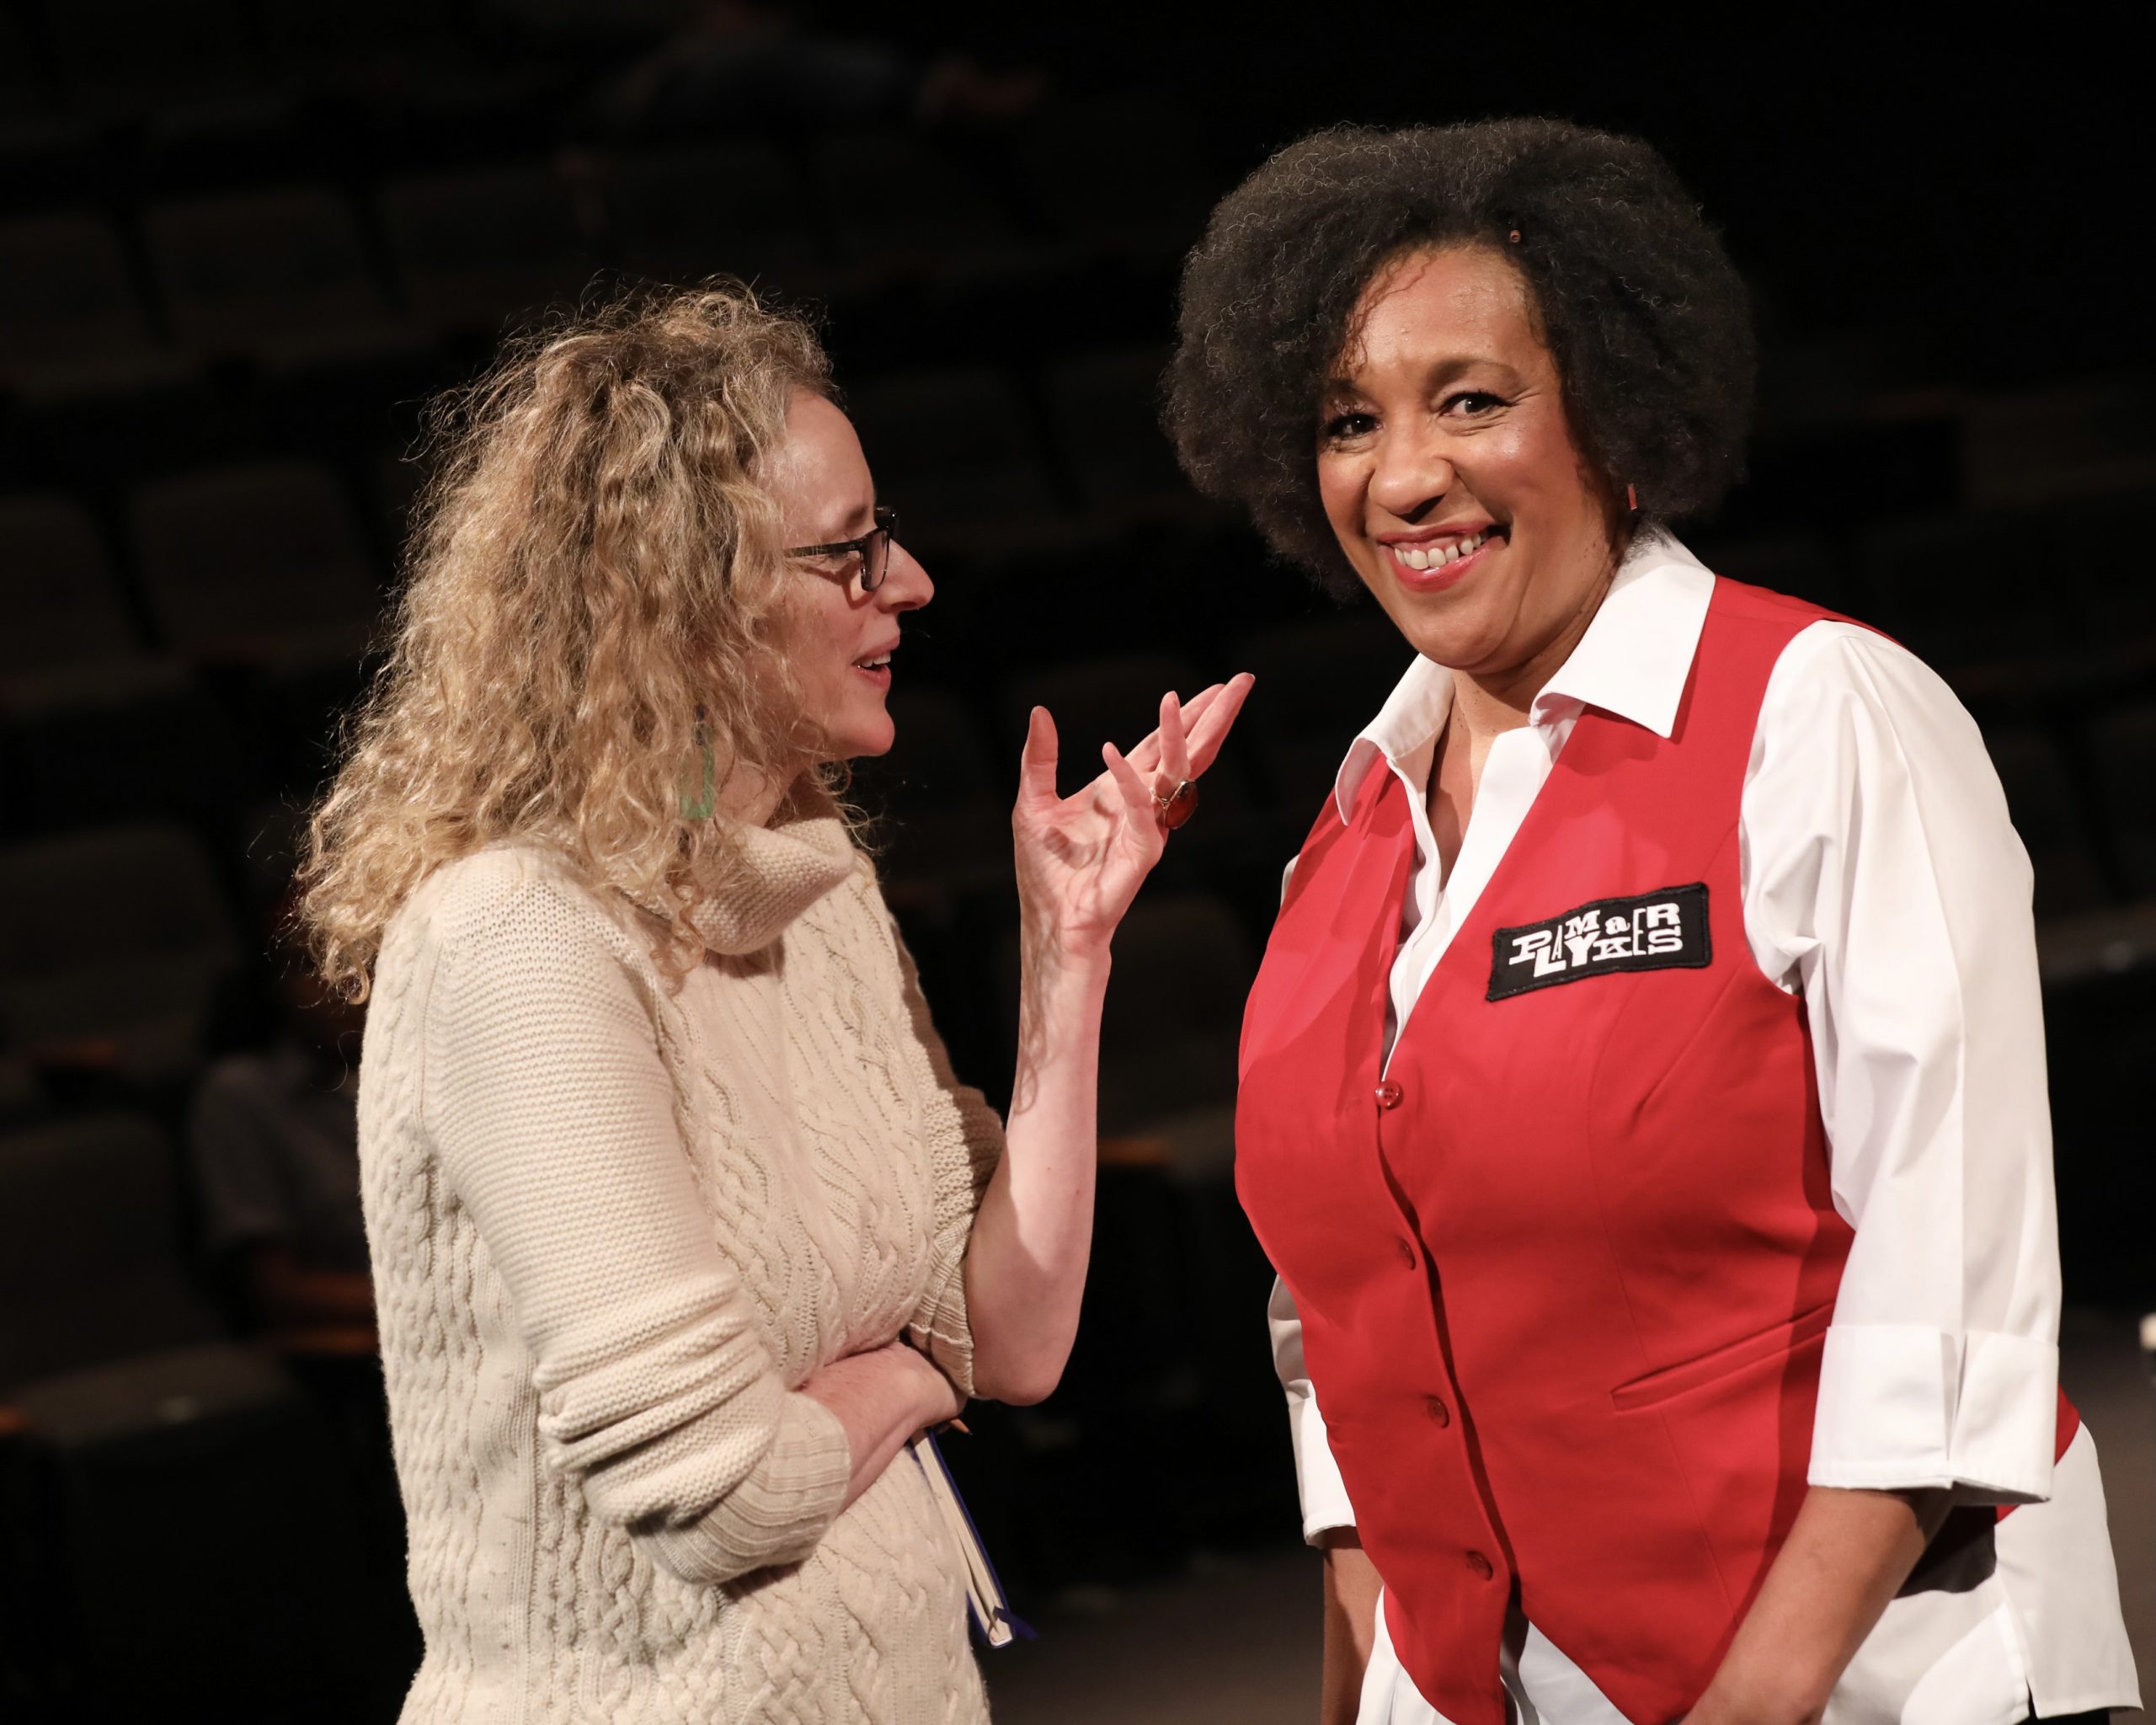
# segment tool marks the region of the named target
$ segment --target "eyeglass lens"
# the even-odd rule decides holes
[[[863,592],[873,592],[880,586],[888,571],[891,546],[899,522],[895,510],[880,505],[875,511],[876,528],[864,544],[862,583]]]

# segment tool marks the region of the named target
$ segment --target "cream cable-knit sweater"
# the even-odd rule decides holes
[[[972,1360],[961,1266],[975,1207],[1003,1142],[993,1112],[953,1079],[870,868],[836,820],[819,817],[749,834],[753,887],[697,918],[712,952],[673,995],[654,965],[643,914],[581,888],[543,848],[499,846],[438,871],[393,918],[380,957],[361,1070],[360,1159],[397,1461],[409,1529],[409,1582],[427,1645],[403,1723],[947,1722],[985,1720],[984,1691],[967,1642],[962,1567],[914,1461],[904,1452],[843,1515],[850,1455],[836,1418],[795,1389],[819,1365],[907,1333],[967,1390]]]

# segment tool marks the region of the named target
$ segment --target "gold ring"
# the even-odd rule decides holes
[[[1164,830],[1172,831],[1185,824],[1196,811],[1200,798],[1196,782],[1186,779],[1179,782],[1171,792],[1155,798],[1156,814]]]

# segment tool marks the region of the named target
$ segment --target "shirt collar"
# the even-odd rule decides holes
[[[1604,598],[1574,650],[1534,698],[1529,722],[1540,726],[1588,707],[1598,708],[1667,738],[1671,735],[1713,591],[1714,577],[1682,543],[1663,529],[1648,529],[1629,548]],[[1344,824],[1369,769],[1380,756],[1396,769],[1433,744],[1449,718],[1454,680],[1451,670],[1418,655],[1374,718],[1357,736],[1336,776],[1334,802]]]

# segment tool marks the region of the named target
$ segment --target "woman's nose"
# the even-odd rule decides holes
[[[1412,520],[1447,494],[1455,483],[1454,465],[1431,441],[1409,437],[1387,437],[1380,445],[1369,487],[1371,501],[1397,519]]]
[[[878,586],[878,595],[887,609],[896,611],[919,608],[929,603],[935,593],[934,585],[924,566],[899,542],[894,541],[889,549],[889,563],[883,582]]]

